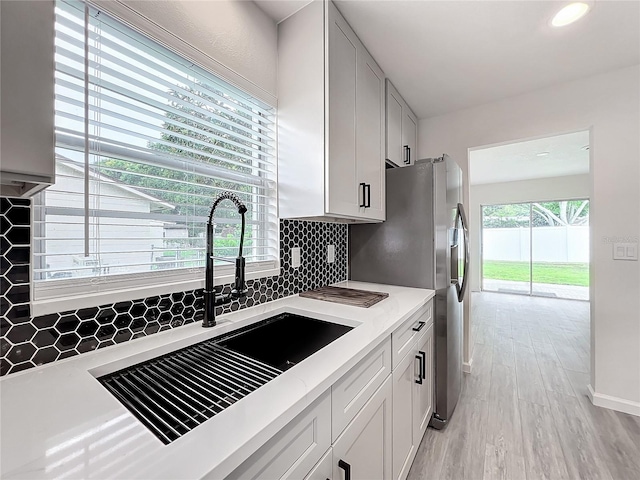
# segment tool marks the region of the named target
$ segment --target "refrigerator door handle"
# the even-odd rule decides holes
[[[463,278],[462,283],[458,292],[458,299],[461,303],[464,298],[468,282],[469,282],[468,274],[469,270],[470,254],[469,237],[468,226],[466,216],[463,205],[460,203],[458,203],[458,214],[460,218],[463,231],[464,235],[464,263]]]

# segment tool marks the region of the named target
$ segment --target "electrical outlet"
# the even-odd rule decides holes
[[[335,261],[335,246],[333,245],[328,245],[327,248],[327,262],[330,263],[334,263]]]
[[[301,251],[300,247],[293,247],[291,250],[291,264],[293,268],[299,268],[301,264]]]

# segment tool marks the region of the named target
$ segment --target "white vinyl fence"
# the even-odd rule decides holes
[[[553,227],[534,227],[530,235],[530,228],[483,228],[482,236],[483,260],[513,261],[529,261],[531,253],[530,246],[533,237],[533,249],[532,253],[534,262],[550,262],[589,263],[589,226],[555,226]]]

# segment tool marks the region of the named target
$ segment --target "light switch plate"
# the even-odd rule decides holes
[[[334,263],[335,261],[335,246],[333,245],[328,245],[327,248],[327,262],[330,263]]]
[[[293,268],[299,268],[301,264],[301,251],[300,247],[293,247],[291,250],[291,263]]]
[[[613,260],[638,260],[638,243],[613,243]]]

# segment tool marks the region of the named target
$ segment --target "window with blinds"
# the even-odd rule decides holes
[[[221,191],[233,191],[248,207],[244,247],[248,272],[265,272],[278,267],[278,226],[277,222],[274,109],[88,4],[78,1],[56,1],[55,76],[56,184],[40,194],[34,203],[34,266],[35,300],[99,290],[107,290],[202,279],[205,250],[205,222],[214,199]],[[215,253],[216,257],[237,257],[240,219],[232,203],[223,202],[216,211]],[[227,273],[230,267],[218,261],[217,276]]]

